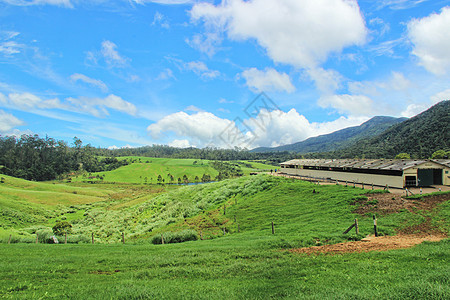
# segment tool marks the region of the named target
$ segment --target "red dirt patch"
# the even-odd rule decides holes
[[[358,205],[354,212],[363,215],[366,213],[378,213],[382,214],[397,213],[404,209],[414,212],[416,210],[424,210],[428,211],[434,209],[437,205],[450,199],[450,193],[445,194],[426,196],[420,199],[408,199],[396,194],[386,193],[384,194],[367,194],[367,200],[360,200],[355,201],[355,205]]]
[[[368,237],[360,241],[356,241],[336,244],[332,245],[316,246],[304,248],[290,249],[289,252],[294,253],[319,254],[323,253],[330,254],[355,253],[374,251],[384,251],[412,247],[425,241],[439,241],[447,237],[444,235],[400,235],[398,236],[391,236],[373,237],[375,236]]]

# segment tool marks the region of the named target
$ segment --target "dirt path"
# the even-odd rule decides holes
[[[398,236],[387,236],[377,237],[371,236],[359,241],[348,242],[331,245],[307,247],[307,248],[290,249],[289,251],[293,253],[320,254],[320,253],[335,254],[360,252],[377,251],[382,251],[412,247],[425,241],[439,241],[447,237],[444,235],[400,235]]]

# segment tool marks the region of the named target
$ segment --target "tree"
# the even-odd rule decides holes
[[[434,152],[431,157],[433,159],[448,159],[450,156],[450,150],[448,151],[442,150],[438,150]]]
[[[65,221],[57,221],[55,225],[52,229],[54,234],[57,235],[61,235],[59,236],[66,234],[71,233],[72,227],[72,226],[69,222]]]
[[[411,158],[410,154],[406,153],[400,153],[396,155],[395,158],[396,159],[411,159]]]

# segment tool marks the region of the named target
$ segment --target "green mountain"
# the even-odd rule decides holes
[[[378,135],[368,139],[360,140],[356,143],[344,149],[340,149],[332,155],[345,158],[361,157],[372,158],[393,158],[398,154],[403,152],[408,153],[414,158],[426,158],[431,157],[432,153],[440,149],[450,149],[450,101],[446,100],[439,103],[418,115],[405,121],[395,125]]]
[[[375,136],[383,132],[394,124],[398,124],[408,119],[404,118],[398,118],[383,116],[377,116],[358,126],[351,127],[336,131],[332,133],[309,138],[303,141],[292,144],[272,148],[266,147],[262,147],[251,150],[251,152],[280,152],[285,151],[301,153],[320,152],[329,152],[344,148],[362,139]]]

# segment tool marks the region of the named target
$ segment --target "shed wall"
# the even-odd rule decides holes
[[[298,169],[294,168],[283,168],[279,171],[291,175],[298,175],[311,177],[326,178],[330,178],[334,180],[345,181],[368,184],[369,185],[373,184],[383,186],[388,185],[391,187],[403,188],[404,184],[403,176],[376,175],[376,174],[353,173],[321,170]]]

